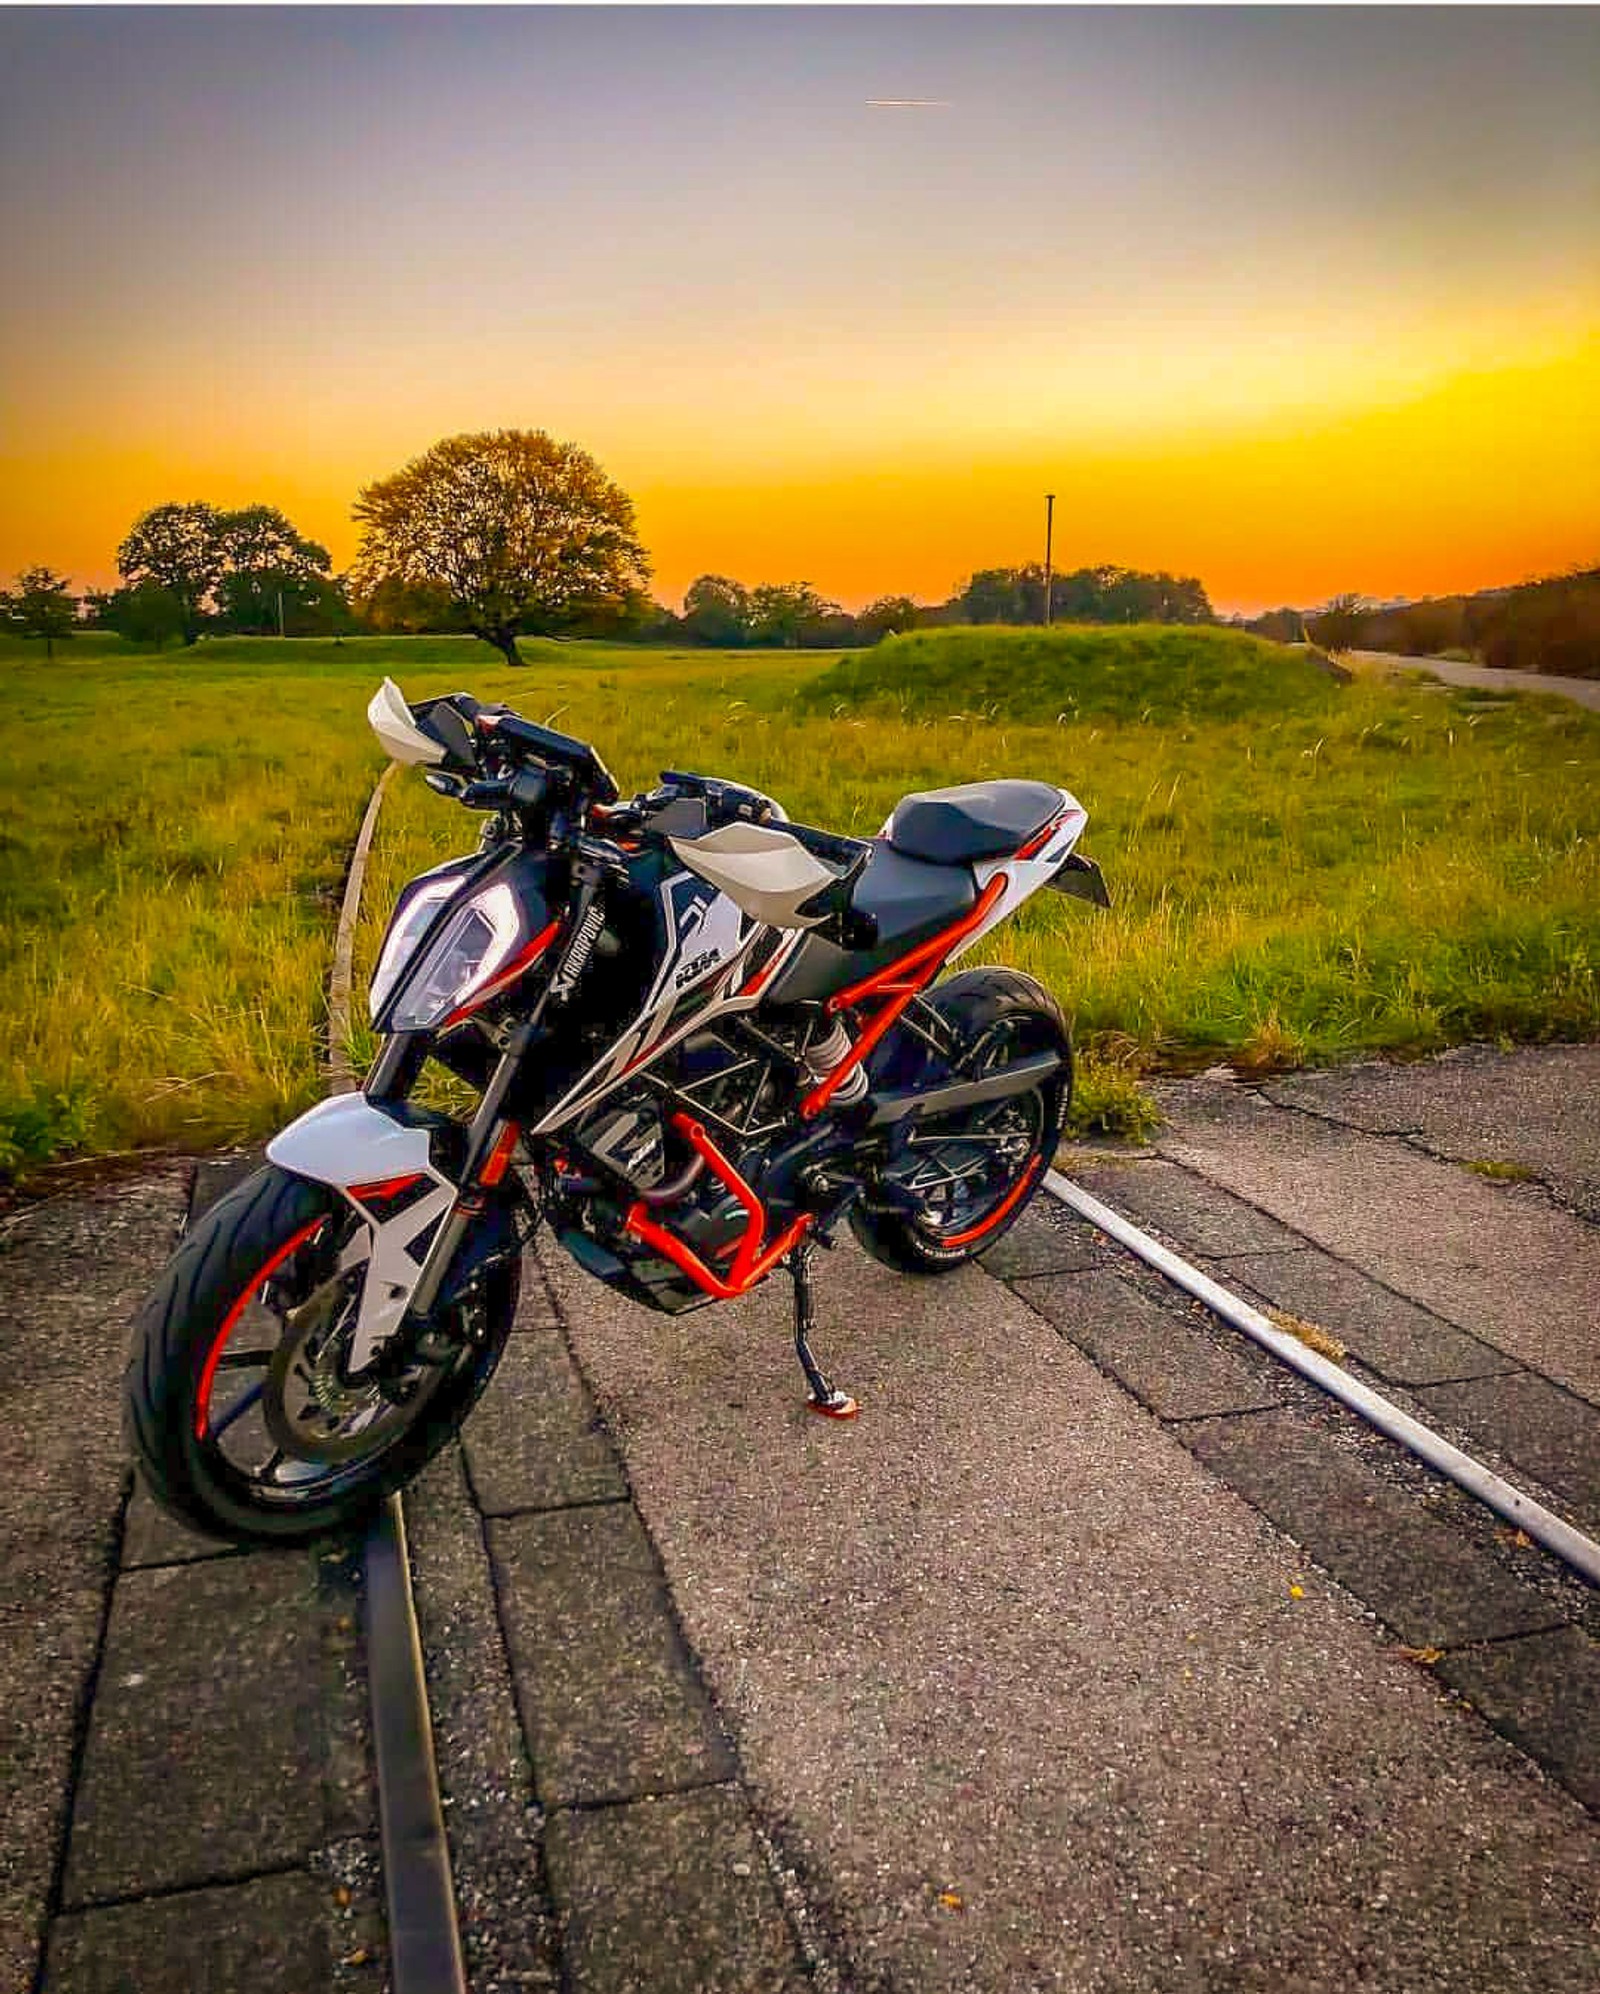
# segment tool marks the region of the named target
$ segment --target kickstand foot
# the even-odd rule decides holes
[[[810,1345],[810,1335],[814,1327],[810,1273],[811,1242],[802,1239],[787,1256],[786,1263],[793,1282],[796,1353],[809,1386],[808,1409],[819,1416],[840,1421],[852,1419],[859,1413],[858,1401],[833,1386],[817,1364]]]

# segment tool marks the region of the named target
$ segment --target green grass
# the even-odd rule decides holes
[[[1492,1181],[1512,1183],[1522,1183],[1536,1180],[1536,1172],[1529,1167],[1513,1160],[1480,1158],[1466,1160],[1465,1167],[1468,1171]]]
[[[1302,651],[1288,649],[1242,633],[1218,628],[1136,625],[1123,628],[1059,626],[1049,630],[975,628],[923,631],[892,638],[873,650],[848,655],[807,687],[801,704],[812,713],[858,712],[964,721],[1013,721],[1064,726],[1077,721],[1111,720],[1163,727],[1328,711],[1337,695],[1337,684]]]
[[[1102,862],[1117,905],[1109,915],[1042,893],[987,949],[1039,975],[1061,995],[1088,1053],[1081,1102],[1090,1125],[1125,1129],[1142,1115],[1141,1074],[1226,1059],[1254,1070],[1375,1051],[1414,1054],[1466,1039],[1592,1037],[1600,1027],[1600,717],[1532,698],[1484,711],[1474,697],[1364,680],[1342,688],[1289,651],[1219,631],[1134,631],[927,632],[842,658],[529,644],[530,668],[512,672],[475,640],[232,641],[149,657],[83,639],[47,668],[36,648],[0,642],[5,751],[0,790],[0,996],[11,1024],[0,1059],[0,1159],[16,1164],[149,1143],[200,1145],[266,1131],[314,1096],[333,905],[366,793],[382,762],[361,716],[385,671],[413,696],[466,687],[595,741],[626,789],[684,764],[769,788],[798,819],[871,832],[906,789],[1018,773],[1071,786],[1091,813],[1085,845]],[[474,821],[402,775],[380,821],[360,949],[365,962],[400,880],[473,840]]]

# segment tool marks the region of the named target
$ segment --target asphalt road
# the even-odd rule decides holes
[[[1593,710],[1600,710],[1600,680],[1518,671],[1507,671],[1440,658],[1417,658],[1377,652],[1355,651],[1345,654],[1361,663],[1381,667],[1390,671],[1426,671],[1453,685],[1504,692],[1530,692],[1565,697]]]

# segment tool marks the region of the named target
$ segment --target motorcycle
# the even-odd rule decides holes
[[[1036,980],[1000,966],[940,975],[1042,885],[1108,905],[1099,868],[1076,850],[1087,816],[1069,791],[1030,780],[995,780],[907,795],[871,840],[792,823],[775,800],[735,783],[678,771],[627,802],[593,746],[461,693],[409,705],[387,679],[367,710],[382,746],[445,797],[488,816],[476,851],[428,870],[403,888],[378,955],[368,1001],[380,1048],[360,1091],[322,1100],[268,1143],[265,1163],[188,1230],[138,1320],[125,1383],[126,1426],[146,1483],[189,1526],[239,1542],[296,1542],[344,1525],[410,1478],[453,1436],[490,1380],[516,1310],[521,1252],[540,1219],[584,1270],[635,1302],[673,1314],[746,1294],[781,1265],[793,1280],[795,1344],[813,1412],[838,1420],[858,1410],[815,1360],[809,1258],[846,1224],[869,1255],[911,1275],[940,1275],[978,1258],[1013,1225],[1042,1181],[1071,1097],[1073,1052],[1059,1004]],[[476,1093],[470,1119],[425,1105],[416,1096],[430,1062]]]

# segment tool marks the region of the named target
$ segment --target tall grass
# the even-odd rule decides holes
[[[1472,1037],[1575,1038],[1600,1029],[1600,719],[1557,701],[1484,706],[1473,695],[1363,682],[1341,688],[1277,647],[1195,651],[1236,637],[1167,630],[1178,688],[1162,686],[1163,647],[1141,632],[929,633],[849,657],[650,652],[585,644],[530,646],[530,668],[514,672],[468,638],[218,644],[150,660],[94,651],[46,667],[0,650],[5,765],[0,801],[0,993],[11,1026],[0,1065],[0,1138],[12,1160],[151,1142],[203,1143],[267,1130],[314,1094],[333,901],[378,756],[361,714],[385,671],[415,697],[464,686],[595,741],[626,789],[676,765],[723,773],[772,791],[800,819],[870,833],[907,789],[1009,773],[1067,784],[1091,813],[1086,845],[1102,862],[1116,902],[1109,915],[1041,893],[988,948],[1056,988],[1104,1077],[1228,1058],[1255,1069],[1375,1050],[1414,1053]],[[476,821],[408,775],[392,786],[373,850],[359,969],[404,877],[473,843]]]

